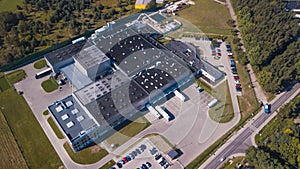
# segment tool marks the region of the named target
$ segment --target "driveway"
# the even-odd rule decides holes
[[[188,100],[184,102],[180,102],[175,96],[162,105],[168,109],[175,117],[175,119],[167,123],[164,119],[156,120],[152,121],[152,125],[110,153],[115,156],[120,155],[129,147],[136,142],[137,142],[143,137],[149,134],[156,133],[162,135],[172,144],[183,152],[183,155],[177,159],[176,163],[186,166],[195,158],[217,140],[225,133],[229,130],[239,121],[239,117],[235,116],[233,120],[228,123],[222,124],[217,123],[209,118],[207,104],[213,99],[210,95],[205,92],[199,93],[195,88],[193,84],[182,92],[188,97]],[[174,112],[171,111],[170,106],[171,108],[176,111]]]

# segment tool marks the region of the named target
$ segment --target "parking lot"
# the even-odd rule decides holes
[[[41,113],[48,108],[46,107],[51,104],[57,100],[59,100],[71,94],[72,90],[72,89],[68,84],[64,85],[63,85],[61,90],[58,89],[50,93],[46,93],[41,86],[41,83],[46,80],[49,79],[49,75],[39,79],[35,79],[35,74],[42,71],[42,70],[47,68],[40,69],[36,69],[33,67],[33,63],[31,63],[21,68],[26,72],[27,76],[24,80],[23,80],[18,83],[14,84],[17,90],[21,90],[24,92],[24,96],[31,108],[34,113]]]
[[[136,144],[119,158],[115,160],[117,161],[115,162],[120,163],[113,166],[117,169],[121,167],[117,167],[120,166],[125,169],[132,169],[141,168],[145,169],[150,168],[156,169],[165,167],[164,168],[176,169],[178,168],[178,164],[174,164],[170,162],[170,161],[163,152],[159,149],[147,138],[146,138]],[[124,164],[121,164],[125,162],[123,161],[129,161]],[[128,160],[123,158],[127,156]]]

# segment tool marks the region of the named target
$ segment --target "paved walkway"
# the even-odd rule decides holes
[[[263,101],[261,102],[265,103],[267,102],[267,98],[265,94],[263,89],[261,87],[258,82],[255,74],[253,70],[251,65],[249,63],[246,65],[248,72],[249,70],[250,79],[256,95],[258,101]],[[226,0],[227,7],[229,8],[230,14],[232,19],[235,20],[236,25],[236,29],[239,30],[238,23],[237,22],[237,18],[235,14],[235,12],[231,4],[230,0]],[[237,36],[238,34],[238,38],[240,38],[241,43],[244,44],[241,36],[240,31],[238,31]],[[243,51],[243,52],[247,52],[243,44],[241,47]]]

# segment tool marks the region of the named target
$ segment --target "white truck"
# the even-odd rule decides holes
[[[169,114],[164,111],[160,106],[155,106],[155,108],[163,117],[165,119],[168,121],[170,121],[171,120]]]

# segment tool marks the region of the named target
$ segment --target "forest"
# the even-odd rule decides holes
[[[294,81],[300,79],[300,56],[299,25],[298,26],[299,19],[294,19],[295,13],[285,11],[286,2],[279,0],[231,0],[234,2],[234,6],[237,16],[240,32],[243,38],[244,45],[246,49],[246,53],[248,60],[257,74],[259,82],[266,91],[273,93],[281,91]]]
[[[134,8],[134,0],[24,0],[23,4],[17,6],[17,10],[13,12],[0,12],[0,66],[2,66],[13,61],[49,47],[66,40],[102,26],[108,21],[114,20],[128,14],[136,12]]]
[[[258,139],[256,139],[257,144],[259,148],[251,147],[246,151],[246,161],[250,163],[250,164],[259,168],[276,168],[280,169],[289,168],[300,168],[300,123],[295,123],[295,119],[300,119],[299,113],[300,111],[300,96],[295,98],[289,103],[281,108],[276,117],[262,130],[261,135],[257,135]]]

